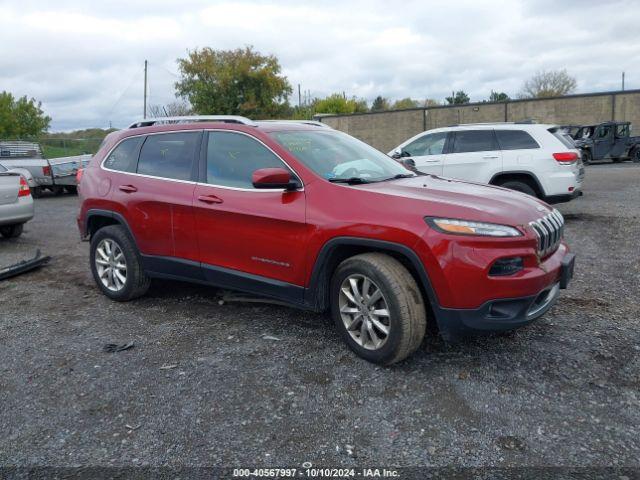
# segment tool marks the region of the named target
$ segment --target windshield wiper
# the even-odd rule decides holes
[[[371,183],[370,181],[360,177],[350,177],[346,178],[332,178],[328,179],[329,182],[336,183],[358,184],[362,184]]]
[[[397,174],[392,177],[390,177],[379,181],[386,181],[398,179],[408,178],[412,178],[418,175],[410,173],[403,174],[405,173],[401,174]]]

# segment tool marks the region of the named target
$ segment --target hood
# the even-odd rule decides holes
[[[538,219],[553,210],[545,203],[528,195],[503,188],[445,178],[431,175],[362,185],[357,187],[379,194],[400,197],[422,203],[420,210],[421,214],[427,216],[438,216],[511,225],[522,225]]]

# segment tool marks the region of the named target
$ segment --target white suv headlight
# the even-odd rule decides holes
[[[478,222],[455,219],[427,217],[425,220],[433,228],[443,233],[463,235],[489,236],[494,237],[515,237],[524,235],[517,229],[510,226],[490,223]]]

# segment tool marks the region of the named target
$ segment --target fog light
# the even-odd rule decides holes
[[[489,272],[489,276],[498,276],[511,275],[523,269],[523,259],[520,257],[509,257],[496,260],[492,266]]]

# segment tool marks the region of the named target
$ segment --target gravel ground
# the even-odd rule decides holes
[[[219,290],[172,282],[156,282],[147,297],[125,304],[111,302],[96,289],[88,268],[88,244],[80,242],[75,224],[76,196],[38,198],[36,217],[19,240],[0,240],[0,265],[33,254],[37,248],[54,257],[47,267],[0,283],[0,466],[203,466],[299,466],[306,461],[325,466],[640,466],[640,352],[638,288],[640,277],[640,164],[588,166],[585,197],[559,207],[567,220],[566,237],[578,257],[575,279],[553,310],[532,325],[511,334],[476,339],[452,346],[430,337],[413,357],[395,367],[383,368],[364,362],[349,352],[325,317],[280,306],[246,303],[219,303]],[[105,354],[104,344],[135,342],[134,349]]]

